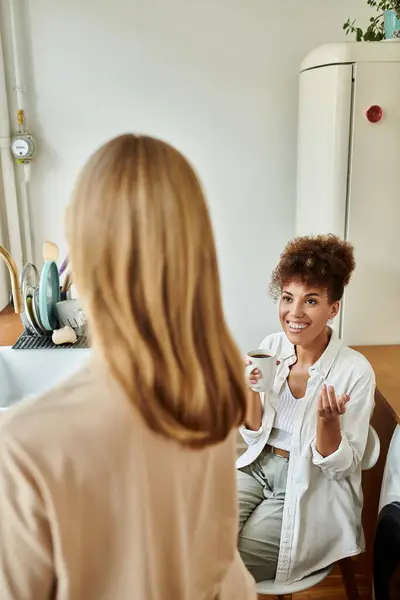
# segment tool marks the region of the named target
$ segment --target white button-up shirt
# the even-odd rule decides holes
[[[362,551],[363,540],[361,522],[362,500],[361,477],[361,463],[366,446],[370,419],[374,405],[375,377],[369,362],[359,353],[343,345],[333,331],[329,345],[319,360],[311,368],[305,396],[298,408],[290,456],[276,581],[283,583],[296,581],[345,557],[356,555]],[[282,332],[267,337],[259,347],[276,356],[281,362],[277,369],[273,390],[268,394],[260,394],[263,407],[262,425],[257,432],[242,427],[240,431],[249,448],[237,461],[236,466],[240,468],[250,464],[259,456],[267,443],[274,423],[275,413],[273,404],[288,376],[290,367],[296,362],[295,348]],[[350,397],[345,414],[340,417],[342,440],[337,451],[325,458],[318,453],[315,444],[317,419],[316,404],[322,387],[325,383],[333,386],[337,395],[348,393]]]

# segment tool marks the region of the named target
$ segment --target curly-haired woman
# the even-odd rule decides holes
[[[277,357],[278,364],[274,385],[270,393],[260,395],[249,389],[249,408],[245,426],[240,430],[248,446],[247,452],[237,461],[240,517],[239,550],[248,569],[258,581],[275,577],[277,581],[286,582],[297,580],[340,559],[360,553],[362,549],[361,511],[362,507],[361,462],[366,446],[370,418],[374,403],[375,378],[371,367],[363,356],[343,345],[328,323],[338,314],[343,293],[355,266],[352,246],[333,235],[297,238],[288,244],[272,276],[271,295],[279,300],[279,315],[283,332],[268,336],[259,346]],[[262,376],[256,368],[251,374],[249,384],[253,384]]]

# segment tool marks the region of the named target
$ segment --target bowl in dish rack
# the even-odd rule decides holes
[[[79,299],[72,299],[59,302],[56,305],[56,313],[59,323],[60,328],[62,327],[69,326],[75,330],[78,335],[82,335],[85,333],[86,325],[86,320],[81,303]]]

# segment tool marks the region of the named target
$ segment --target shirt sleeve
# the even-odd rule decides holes
[[[370,421],[374,405],[375,387],[375,378],[371,368],[371,372],[362,377],[349,392],[350,398],[346,412],[341,418],[341,442],[337,450],[327,457],[323,457],[316,448],[316,438],[312,443],[311,447],[313,463],[320,468],[329,479],[342,479],[355,472],[362,460],[367,442]]]
[[[244,426],[239,427],[239,431],[242,437],[248,446],[250,446],[256,443],[260,437],[263,432],[263,425],[256,431],[248,429],[243,425]]]
[[[0,594],[2,600],[49,600],[52,596],[54,577],[50,528],[47,519],[43,500],[35,471],[35,467],[30,459],[7,432],[0,432]]]
[[[340,471],[347,468],[353,458],[353,454],[351,444],[347,438],[345,433],[342,430],[341,434],[342,438],[338,449],[334,453],[324,458],[318,451],[316,447],[316,440],[313,441],[312,445],[313,463],[318,466],[324,469],[332,469],[336,471]]]
[[[263,423],[257,431],[248,429],[243,425],[239,427],[239,431],[245,443],[249,446],[256,444],[262,434],[263,434],[264,430]],[[263,339],[259,347],[264,350],[268,350],[273,354],[274,337],[276,336],[270,335]],[[263,420],[264,408],[264,394],[260,394],[260,398],[262,406],[262,418]]]
[[[244,425],[239,427],[239,431],[245,443],[249,446],[256,444],[264,431],[263,421],[264,417],[265,394],[260,392],[259,396],[261,404],[262,411],[261,412],[261,418],[262,422],[260,427],[257,431],[249,429]]]

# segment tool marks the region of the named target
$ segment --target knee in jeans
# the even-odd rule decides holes
[[[248,540],[242,540],[244,539],[239,536],[237,544],[237,548],[240,555],[243,561],[247,564],[247,560],[246,559],[250,550],[250,554],[252,549],[249,545]]]
[[[246,521],[239,532],[237,540],[237,546],[240,553],[247,555],[264,555],[270,558],[277,558],[279,553],[280,539],[280,532],[276,528],[276,523],[272,522],[255,523]]]
[[[258,535],[252,526],[245,522],[238,535],[238,540],[237,544],[239,552],[245,551],[246,552],[251,552],[252,548],[259,544],[259,538],[260,536],[258,531]]]

